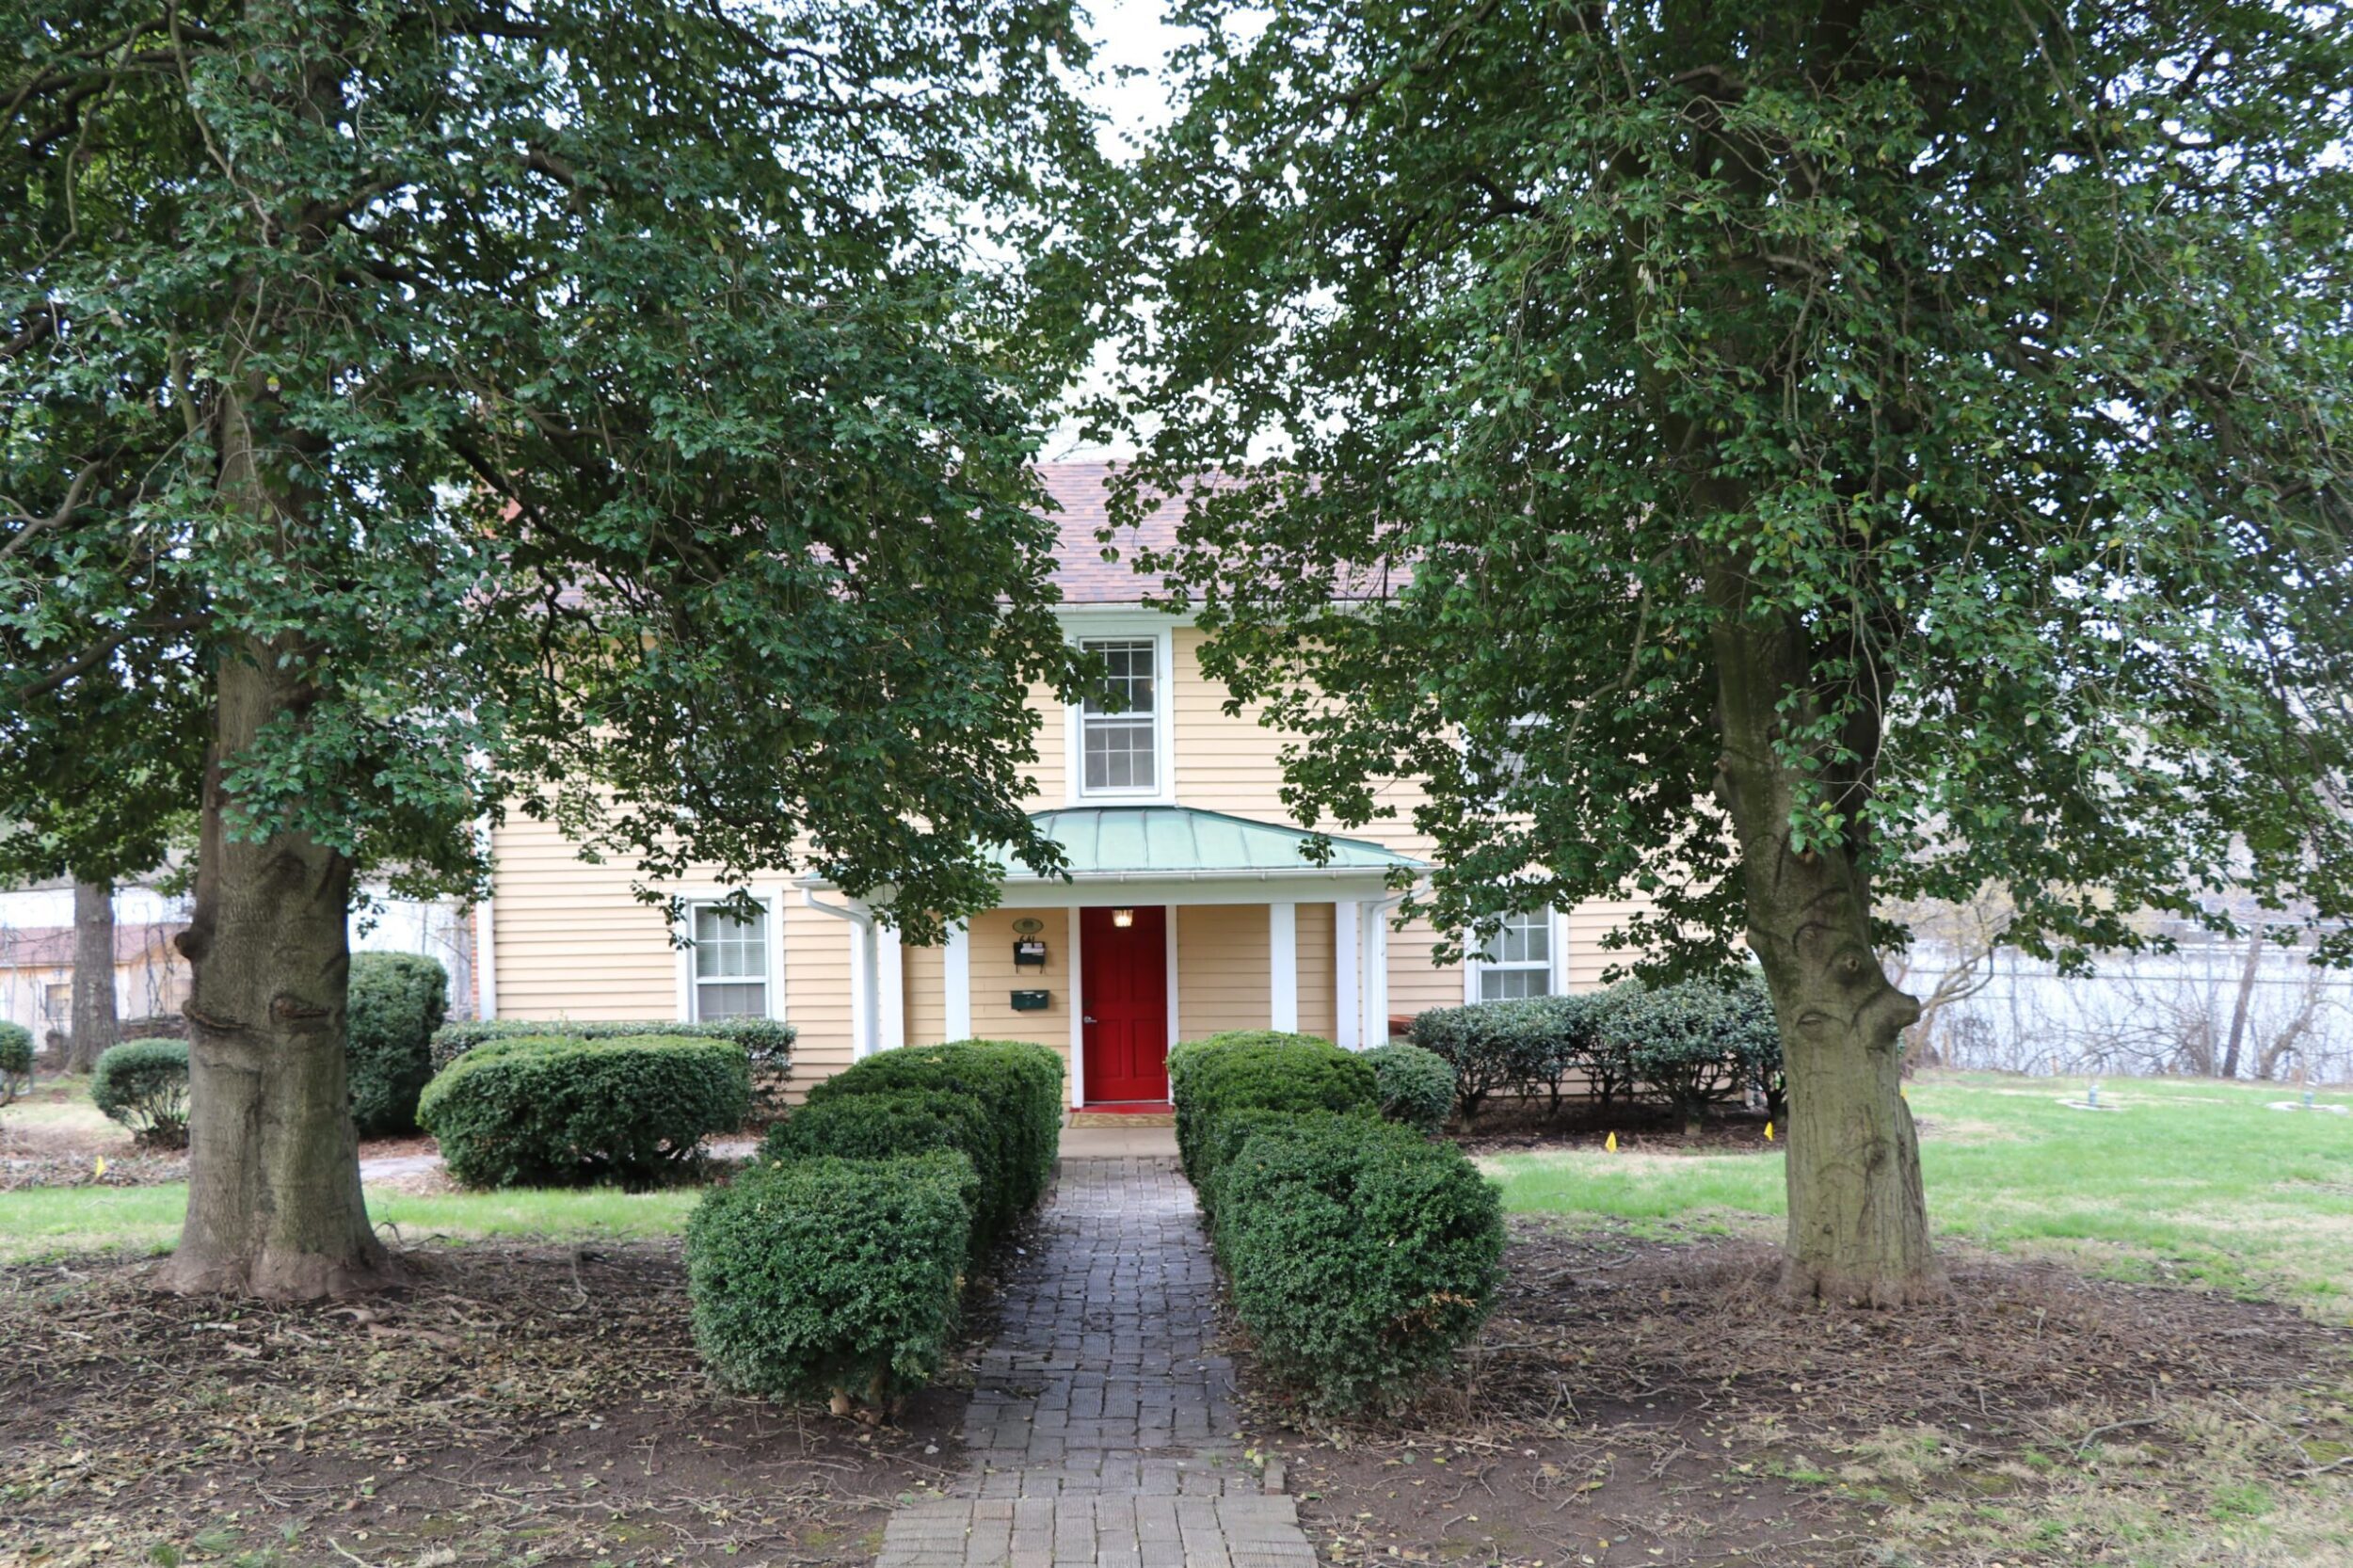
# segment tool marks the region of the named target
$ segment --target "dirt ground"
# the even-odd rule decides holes
[[[1776,1146],[1765,1134],[1769,1119],[1764,1114],[1729,1107],[1705,1121],[1695,1134],[1688,1135],[1681,1122],[1663,1108],[1647,1105],[1616,1106],[1603,1112],[1581,1101],[1569,1102],[1556,1118],[1537,1103],[1492,1102],[1471,1124],[1451,1127],[1450,1138],[1474,1156],[1603,1147],[1613,1134],[1620,1149],[1655,1155],[1765,1153]]]
[[[573,1247],[478,1244],[410,1254],[410,1282],[362,1305],[275,1307],[158,1296],[146,1289],[148,1263],[40,1264],[0,1272],[0,1564],[228,1563],[248,1568],[353,1561],[384,1568],[464,1563],[627,1564],[680,1561],[819,1565],[872,1562],[886,1509],[941,1483],[959,1464],[953,1436],[965,1392],[948,1378],[881,1431],[729,1396],[706,1380],[693,1353],[680,1252],[675,1243]]]
[[[1251,1432],[1261,1450],[1283,1456],[1310,1532],[1327,1561],[1511,1564],[1951,1564],[2038,1568],[2102,1562],[2332,1563],[2353,1562],[2353,1337],[2282,1308],[2194,1290],[2092,1281],[2059,1265],[1954,1256],[1951,1297],[1940,1306],[1892,1314],[1787,1307],[1775,1296],[1775,1250],[1753,1241],[1646,1241],[1515,1219],[1505,1293],[1472,1358],[1466,1385],[1384,1419],[1318,1421],[1254,1382]],[[2234,1511],[2255,1512],[2263,1529],[2238,1532]]]

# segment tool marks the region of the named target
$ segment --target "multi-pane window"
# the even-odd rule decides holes
[[[72,1005],[70,983],[49,984],[44,988],[42,1013],[45,1020],[54,1023],[62,1023],[70,1017]]]
[[[1107,673],[1102,691],[1087,696],[1080,712],[1081,789],[1086,792],[1152,792],[1159,789],[1157,640],[1146,638],[1086,641],[1081,647],[1103,661]]]
[[[1549,910],[1510,915],[1479,958],[1478,980],[1480,1000],[1491,1000],[1545,996],[1552,992],[1553,956],[1553,924]]]
[[[692,909],[694,1016],[696,1020],[770,1016],[768,917],[764,909],[750,920],[737,920],[716,904],[697,904]]]

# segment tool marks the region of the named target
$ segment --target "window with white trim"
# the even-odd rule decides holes
[[[1552,993],[1554,932],[1550,910],[1508,915],[1497,935],[1478,956],[1478,997],[1481,1001],[1546,996]]]
[[[770,999],[768,913],[764,907],[750,920],[738,920],[719,903],[696,904],[691,907],[692,955],[690,990],[695,1021],[771,1016]]]
[[[1086,696],[1079,716],[1082,794],[1149,794],[1160,789],[1158,638],[1082,640],[1080,649],[1102,660],[1108,671],[1102,688]]]

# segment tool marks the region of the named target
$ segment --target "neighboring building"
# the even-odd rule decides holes
[[[1008,872],[1000,902],[939,948],[905,947],[861,904],[815,881],[778,876],[754,885],[763,918],[739,926],[710,906],[725,889],[683,885],[693,946],[675,948],[659,912],[632,898],[628,867],[586,864],[553,826],[515,817],[494,832],[495,898],[475,912],[474,981],[485,1017],[696,1019],[751,1014],[785,1017],[798,1028],[794,1080],[798,1090],[875,1049],[969,1036],[1035,1039],[1064,1053],[1073,1105],[1163,1101],[1168,1045],[1218,1031],[1266,1027],[1309,1031],[1354,1047],[1385,1039],[1394,1019],[1434,1006],[1593,986],[1608,961],[1597,941],[1622,911],[1603,904],[1514,920],[1481,961],[1444,969],[1430,961],[1434,934],[1419,923],[1393,933],[1389,871],[1422,864],[1431,847],[1402,820],[1336,840],[1329,865],[1307,863],[1280,802],[1279,734],[1223,711],[1227,694],[1200,670],[1201,633],[1185,619],[1144,609],[1145,580],[1099,557],[1107,466],[1067,463],[1042,472],[1060,506],[1062,620],[1068,635],[1103,655],[1128,701],[1118,712],[1067,707],[1044,689],[1032,694],[1040,729],[1034,804],[1043,829],[1069,853],[1072,883]],[[1175,522],[1165,508],[1144,544],[1166,543]]]
[[[74,927],[68,925],[0,926],[0,1016],[28,1028],[38,1041],[70,1032],[75,939]],[[174,920],[118,923],[113,931],[117,1016],[125,1020],[178,1014],[187,995],[190,968],[170,940],[185,928],[185,921]]]

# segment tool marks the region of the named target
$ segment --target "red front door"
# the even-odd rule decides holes
[[[1134,907],[1130,925],[1116,925],[1112,908],[1080,909],[1082,1035],[1085,1098],[1090,1102],[1166,1100],[1167,1018],[1166,912],[1161,906]]]

